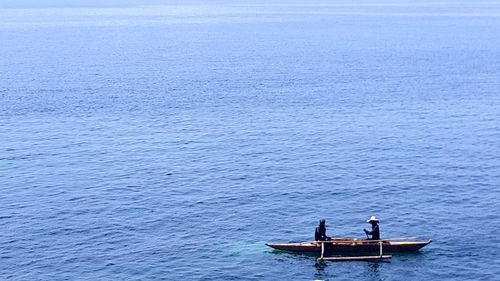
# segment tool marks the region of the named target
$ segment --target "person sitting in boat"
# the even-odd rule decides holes
[[[319,226],[315,228],[315,240],[318,241],[330,241],[332,237],[328,237],[326,234],[326,223],[325,219],[321,219],[319,222]]]
[[[364,229],[364,231],[367,235],[367,236],[371,235],[371,237],[368,237],[368,240],[380,240],[380,239],[379,220],[375,217],[377,216],[371,216],[371,217],[367,222],[371,224],[372,226],[372,230],[370,231],[366,229]]]

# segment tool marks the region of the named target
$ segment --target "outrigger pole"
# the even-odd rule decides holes
[[[316,242],[321,244],[321,256],[317,258],[317,262],[330,261],[378,261],[382,260],[391,259],[393,255],[383,255],[383,250],[382,241],[378,241],[379,247],[379,255],[377,256],[356,256],[334,257],[326,257],[324,256],[325,250],[325,244],[328,243],[334,243],[339,241],[318,241]]]

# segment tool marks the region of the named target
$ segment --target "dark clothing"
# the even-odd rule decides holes
[[[323,225],[319,225],[315,230],[315,241],[329,241],[331,238],[327,236],[326,235],[326,227]]]
[[[370,240],[380,240],[380,234],[379,225],[377,224],[372,224],[372,230],[370,231],[365,231],[368,235],[372,235],[372,237],[368,239]]]

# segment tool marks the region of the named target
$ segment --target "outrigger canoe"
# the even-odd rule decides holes
[[[359,253],[382,252],[382,247],[384,252],[414,252],[419,250],[432,242],[432,240],[420,241],[408,241],[397,239],[373,240],[369,240],[346,238],[332,238],[332,241],[318,242],[314,241],[310,242],[294,243],[266,243],[266,245],[274,249],[279,250],[295,252],[312,253],[321,253],[322,249],[322,243],[325,243],[324,251],[328,253]]]

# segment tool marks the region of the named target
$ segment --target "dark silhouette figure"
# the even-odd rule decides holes
[[[371,224],[372,226],[372,230],[370,231],[366,229],[364,229],[364,231],[367,235],[371,235],[372,236],[367,239],[370,240],[380,240],[380,236],[379,221],[375,216],[372,216],[367,222]]]
[[[321,219],[317,228],[316,226],[315,233],[315,241],[327,241],[331,240],[331,237],[328,237],[326,234],[326,223],[325,219]]]

